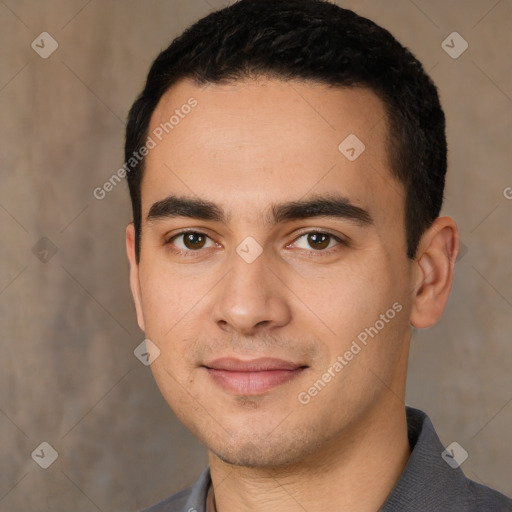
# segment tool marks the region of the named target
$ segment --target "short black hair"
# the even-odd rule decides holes
[[[130,109],[126,130],[125,159],[135,164],[126,172],[131,197],[136,238],[136,258],[140,260],[141,203],[141,186],[144,169],[144,159],[130,159],[146,142],[151,116],[165,92],[180,79],[188,78],[200,85],[209,83],[218,84],[260,77],[316,82],[336,87],[367,87],[383,101],[387,115],[389,160],[392,174],[403,186],[405,193],[405,227],[408,258],[414,259],[421,236],[438,216],[442,206],[447,164],[447,148],[444,117],[436,87],[419,61],[386,30],[370,20],[324,0],[240,0],[232,5],[211,13],[188,28],[178,37],[153,62],[144,88]]]

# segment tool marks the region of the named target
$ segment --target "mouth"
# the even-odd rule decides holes
[[[262,358],[245,361],[233,358],[220,358],[203,365],[212,380],[224,390],[236,395],[256,395],[264,393],[278,386],[297,378],[308,366],[274,358]]]

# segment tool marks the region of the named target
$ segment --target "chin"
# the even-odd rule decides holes
[[[304,442],[298,443],[290,439],[286,440],[282,439],[278,440],[274,438],[272,443],[267,439],[262,439],[258,441],[242,441],[229,443],[225,441],[224,446],[214,446],[207,444],[208,450],[225,463],[231,465],[252,468],[288,468],[297,464],[307,456],[307,446]]]

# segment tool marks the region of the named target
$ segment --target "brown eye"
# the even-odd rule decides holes
[[[183,242],[186,247],[191,250],[203,248],[206,242],[206,236],[200,233],[190,232],[182,235],[183,237]]]
[[[291,245],[301,249],[306,250],[313,254],[314,253],[326,254],[331,252],[331,248],[334,251],[342,248],[341,246],[349,247],[349,243],[338,237],[327,232],[315,231],[310,231],[299,236]]]
[[[325,233],[310,233],[307,237],[308,244],[314,249],[319,250],[324,249],[329,246],[329,241],[333,237]]]
[[[174,248],[172,249],[181,254],[192,253],[199,253],[201,249],[206,249],[214,247],[216,245],[210,237],[202,232],[189,231],[185,231],[175,235],[164,243]]]

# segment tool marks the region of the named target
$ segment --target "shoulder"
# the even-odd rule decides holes
[[[442,444],[429,417],[422,411],[407,407],[408,436],[411,448],[411,455],[403,472],[380,512],[406,512],[410,511],[421,512],[512,512],[512,500],[499,492],[467,478],[460,466],[464,460],[458,463],[453,450],[448,451]]]
[[[469,493],[473,497],[474,509],[471,509],[475,511],[487,510],[495,512],[512,512],[512,500],[506,496],[495,490],[468,479],[466,479]]]

